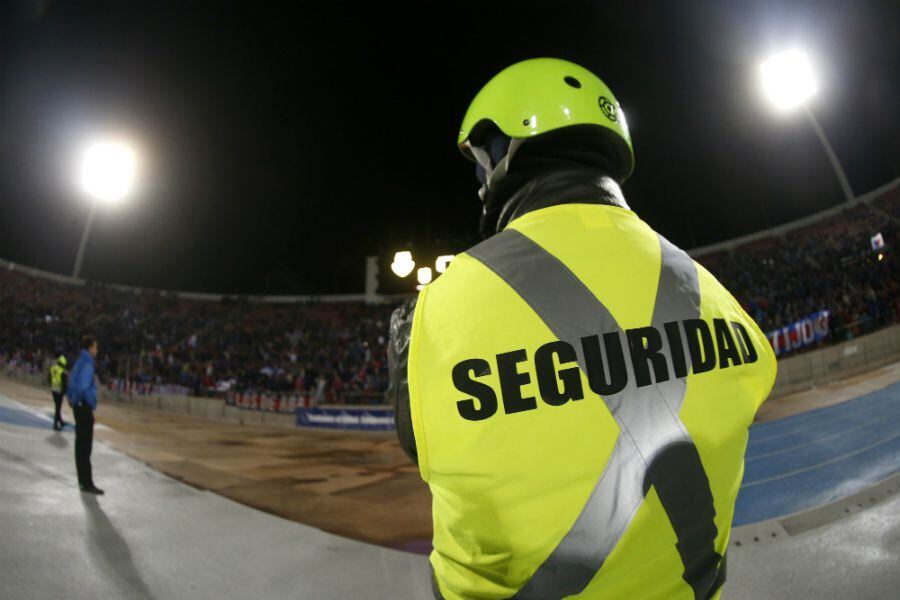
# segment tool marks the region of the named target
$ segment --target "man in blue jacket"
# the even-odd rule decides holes
[[[75,461],[81,491],[98,495],[104,494],[103,490],[96,487],[93,482],[90,458],[92,450],[94,419],[93,413],[97,405],[97,391],[95,377],[95,360],[98,349],[97,341],[92,336],[85,336],[82,341],[81,352],[70,374],[67,391],[68,401],[72,407],[76,422]]]

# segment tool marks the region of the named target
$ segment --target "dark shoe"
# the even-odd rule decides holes
[[[96,495],[104,495],[105,492],[101,489],[93,485],[89,486],[80,485],[80,490],[85,493],[88,493]]]
[[[61,431],[63,427],[56,423],[54,423],[53,426],[53,430],[56,431]]]

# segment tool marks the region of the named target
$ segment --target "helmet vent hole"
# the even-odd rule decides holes
[[[529,118],[523,120],[523,125],[526,126],[530,126],[531,124],[531,119]]]
[[[574,88],[578,89],[582,87],[580,81],[574,77],[570,76],[566,76],[564,79],[565,83]]]

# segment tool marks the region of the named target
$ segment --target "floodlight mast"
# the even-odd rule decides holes
[[[823,130],[809,107],[803,105],[803,110],[818,138],[829,160],[841,187],[845,200],[849,202],[856,199],[843,168]]]
[[[74,266],[72,277],[76,279],[80,277],[83,260],[88,238],[89,238],[96,210],[97,203],[96,201],[92,201],[87,221],[84,228],[78,249]]]
[[[780,111],[784,111],[799,107],[801,108],[817,136],[827,156],[841,187],[845,200],[849,202],[854,200],[855,196],[840,162],[824,132],[807,102],[819,90],[813,72],[805,54],[798,50],[794,49],[773,55],[760,64],[761,81],[764,92],[772,104]]]

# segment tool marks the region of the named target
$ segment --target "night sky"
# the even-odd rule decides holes
[[[86,278],[145,287],[231,293],[361,293],[365,256],[411,244],[460,251],[477,241],[478,204],[474,170],[454,146],[459,124],[470,99],[493,74],[517,60],[548,55],[579,62],[602,77],[617,95],[631,124],[637,170],[623,189],[632,208],[663,235],[685,248],[716,242],[788,221],[839,203],[843,197],[819,143],[802,114],[778,116],[762,100],[756,81],[758,61],[771,50],[797,45],[806,49],[818,70],[821,91],[811,104],[845,167],[854,190],[860,194],[898,177],[900,152],[900,2],[784,2],[421,2],[404,9],[394,3],[296,2],[289,4],[161,1],[92,3],[13,0],[0,7],[0,258],[69,274],[89,207],[72,182],[78,144],[95,132],[122,130],[141,143],[143,186],[127,205],[99,212],[82,270]]]

